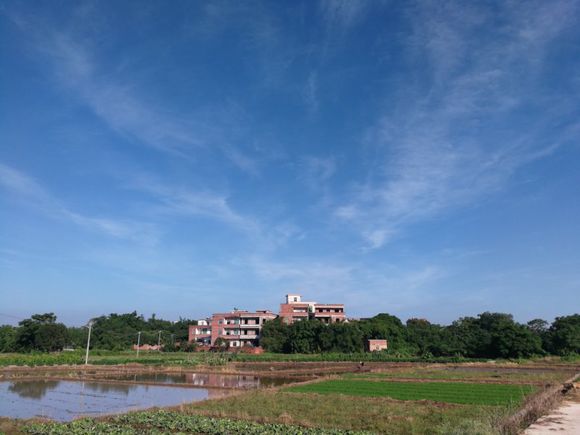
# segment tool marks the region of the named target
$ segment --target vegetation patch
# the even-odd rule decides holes
[[[440,402],[463,404],[490,405],[518,405],[526,395],[536,390],[533,386],[524,385],[483,384],[432,382],[425,383],[417,382],[379,382],[342,379],[296,386],[287,388],[286,391],[325,394],[338,394],[373,397],[388,397],[399,400],[428,400]]]
[[[93,365],[116,365],[137,363],[147,365],[181,366],[190,367],[199,365],[218,366],[224,365],[232,361],[233,356],[229,354],[219,353],[187,353],[179,352],[171,353],[143,352],[138,358],[134,352],[92,351],[88,362]],[[41,353],[17,354],[18,353],[0,354],[0,366],[43,366],[66,365],[83,365],[85,361],[85,353],[80,351],[75,352]]]
[[[503,382],[504,383],[520,383],[533,382],[537,383],[552,382],[562,382],[570,377],[572,370],[563,371],[550,370],[542,371],[534,370],[528,371],[524,369],[512,370],[492,369],[483,368],[479,370],[469,370],[450,368],[444,368],[426,369],[422,368],[400,369],[387,372],[379,372],[357,373],[345,374],[344,377],[351,379],[387,379],[398,378],[417,379],[440,380],[453,380],[466,381],[470,380],[481,381],[486,380]]]
[[[322,395],[310,393],[296,393],[279,391],[257,390],[242,395],[216,400],[203,401],[184,407],[183,412],[219,417],[228,417],[273,423],[283,423],[309,427],[338,428],[345,430],[363,430],[375,433],[406,434],[434,434],[434,428],[444,425],[449,426],[459,425],[463,421],[481,421],[487,424],[505,417],[508,413],[507,408],[475,405],[461,405],[431,402],[396,401],[386,397],[354,397],[343,395]]]
[[[67,423],[34,423],[23,428],[26,433],[35,434],[67,435],[72,434],[139,434],[182,433],[224,434],[240,433],[247,434],[290,434],[321,435],[364,434],[365,432],[346,431],[337,429],[306,428],[297,426],[280,424],[264,424],[246,421],[191,415],[171,411],[157,410],[159,411],[131,413],[111,418],[105,421],[86,418]]]

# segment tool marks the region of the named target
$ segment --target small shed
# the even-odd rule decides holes
[[[386,350],[388,349],[388,340],[384,339],[370,339],[368,340],[367,341],[367,350],[370,352],[374,352]]]

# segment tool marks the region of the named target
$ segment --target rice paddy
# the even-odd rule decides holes
[[[355,396],[378,397],[388,397],[399,400],[428,400],[448,403],[482,405],[518,405],[528,393],[535,391],[535,387],[526,385],[483,384],[467,383],[433,382],[377,382],[361,380],[338,379],[291,387],[286,390],[293,392],[327,394],[342,394]]]

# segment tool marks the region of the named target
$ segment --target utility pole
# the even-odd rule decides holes
[[[141,335],[141,331],[139,331],[138,334],[137,351],[137,357],[139,356],[140,340]]]
[[[88,365],[88,361],[89,353],[90,342],[92,326],[93,323],[91,319],[88,324],[89,329],[88,332],[88,336],[86,350],[85,361],[85,365]]]
[[[159,331],[158,340],[158,351],[160,351],[160,347],[161,335],[162,331]]]

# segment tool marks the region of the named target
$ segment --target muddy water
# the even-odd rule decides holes
[[[43,417],[61,421],[68,421],[80,416],[95,416],[125,412],[131,410],[153,407],[172,406],[231,394],[232,390],[193,388],[179,388],[151,385],[100,383],[91,381],[59,381],[19,380],[0,382],[0,416],[15,418],[22,418]]]

